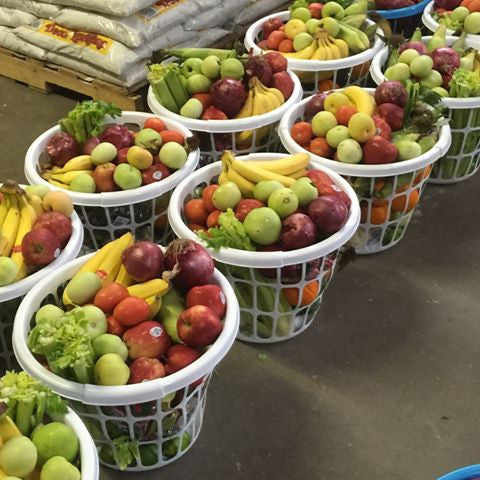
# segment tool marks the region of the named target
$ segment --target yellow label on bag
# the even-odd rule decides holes
[[[48,21],[44,21],[38,29],[38,32],[52,37],[58,40],[64,41],[66,43],[80,45],[91,49],[106,56],[113,43],[113,41],[107,37],[93,33],[77,31],[73,31],[58,25],[54,22]]]
[[[145,23],[147,23],[159,15],[164,13],[168,10],[181,4],[187,0],[160,0],[151,6],[144,9],[137,13],[138,18]]]

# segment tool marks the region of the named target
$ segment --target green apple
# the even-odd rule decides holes
[[[0,286],[4,286],[10,284],[14,282],[18,272],[18,267],[16,263],[9,257],[0,257]]]
[[[402,140],[395,144],[398,150],[399,160],[403,161],[412,159],[417,157],[422,154],[422,147],[416,142],[409,140]]]
[[[350,138],[350,135],[347,127],[342,125],[338,125],[327,132],[326,136],[326,140],[329,145],[333,148],[337,148],[340,143],[344,140]]]
[[[188,155],[184,147],[176,142],[168,142],[161,147],[159,154],[159,161],[168,167],[176,170],[181,168],[185,163],[187,159]]]
[[[436,88],[441,87],[443,80],[442,75],[436,70],[431,70],[429,74],[420,80],[420,84],[432,89]],[[442,90],[446,91],[446,90],[442,88]],[[448,93],[447,91],[447,95],[448,97]]]
[[[63,423],[59,422],[52,422],[47,424],[38,426],[34,431],[32,435],[32,440],[36,447],[38,452],[38,461],[39,465],[43,465],[49,459],[56,456],[61,456],[70,462],[75,460],[78,454],[79,448],[79,441],[74,431],[70,427]]]
[[[432,71],[433,65],[433,61],[431,57],[427,55],[420,55],[412,60],[410,64],[410,70],[412,74],[418,77],[422,78],[427,76]]]
[[[193,75],[195,74],[202,73],[201,67],[202,69],[203,60],[199,58],[187,58],[183,63],[181,71],[184,77],[188,78]]]
[[[191,94],[208,92],[210,88],[212,83],[208,77],[202,74],[196,74],[191,76],[187,80],[187,89]]]
[[[310,178],[306,177],[301,177],[294,182],[290,188],[297,196],[299,201],[299,205],[303,207],[309,204],[313,200],[318,197],[318,191]]]
[[[292,19],[298,19],[304,22],[305,23],[312,17],[311,13],[309,9],[305,7],[300,7],[293,10],[290,17]]]
[[[95,364],[94,369],[95,384],[107,386],[118,386],[127,384],[130,374],[130,370],[127,364],[122,359],[122,357],[114,353],[107,353],[100,357]]]
[[[400,55],[398,59],[399,64],[400,63],[404,63],[408,65],[416,58],[420,56],[420,54],[417,50],[413,49],[405,49]]]
[[[180,110],[180,115],[189,118],[198,119],[202,116],[203,110],[203,104],[196,98],[190,98],[182,107]]]
[[[355,164],[360,162],[363,156],[362,149],[359,143],[352,139],[345,139],[338,145],[337,150],[337,156],[339,161],[346,163],[351,163]]]
[[[301,33],[299,33],[293,40],[293,46],[295,50],[296,51],[300,51],[308,47],[313,41],[313,37],[309,34],[305,32]]]
[[[350,137],[359,142],[364,143],[374,136],[376,132],[376,126],[374,122],[372,117],[367,114],[360,112],[353,114],[348,123],[348,130]]]
[[[24,190],[30,195],[36,195],[41,198],[43,199],[44,196],[48,194],[51,190],[48,186],[40,185],[27,185]]]
[[[242,63],[238,59],[234,58],[228,58],[221,63],[220,74],[222,78],[233,78],[239,80],[243,78],[244,74],[244,68]]]
[[[218,78],[220,74],[220,60],[217,56],[213,55],[209,55],[202,61],[201,72],[202,74],[212,80],[214,80]]]
[[[341,20],[343,19],[345,15],[345,11],[343,7],[338,3],[334,1],[329,1],[328,3],[324,4],[324,6],[321,12],[323,18],[328,17],[333,17],[337,19],[337,20]]]
[[[78,175],[71,181],[70,185],[70,189],[75,192],[88,193],[95,193],[96,189],[96,185],[93,177],[86,173],[81,173],[83,174]]]
[[[337,126],[337,121],[334,114],[330,112],[326,111],[319,111],[313,118],[311,122],[313,133],[318,137],[325,137],[328,131],[333,128]]]
[[[409,65],[402,63],[398,63],[398,64],[388,67],[384,74],[385,78],[389,80],[403,81],[409,79],[411,74]]]
[[[142,178],[140,170],[133,166],[129,164],[122,163],[116,166],[114,173],[114,181],[117,186],[123,190],[127,190],[137,188],[142,185]]]
[[[320,20],[312,18],[306,22],[307,32],[312,35],[316,33],[319,29],[321,24]]]

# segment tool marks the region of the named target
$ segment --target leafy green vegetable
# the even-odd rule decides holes
[[[209,229],[208,233],[201,231],[196,233],[206,242],[208,246],[218,250],[222,248],[233,248],[251,251],[255,251],[255,248],[245,230],[244,226],[235,216],[234,211],[230,208],[219,216],[219,227]]]
[[[480,76],[478,72],[473,72],[459,67],[454,73],[450,82],[450,97],[455,98],[466,98],[480,96]]]
[[[24,435],[29,435],[32,430],[38,425],[44,421],[45,413],[53,418],[61,417],[67,413],[67,403],[59,396],[44,386],[24,372],[19,373],[11,371],[6,373],[0,380],[0,402],[7,406],[0,415],[0,419],[8,415],[16,424],[20,430]]]
[[[113,440],[114,456],[115,461],[121,470],[123,470],[126,468],[136,460],[140,458],[140,454],[138,444],[135,440],[131,440],[126,436],[122,436]]]
[[[94,360],[94,354],[90,337],[86,331],[87,320],[81,308],[77,308],[67,313],[56,323],[44,323],[36,325],[29,334],[28,345],[31,351],[45,356],[52,371],[63,377],[74,378],[83,383],[91,383]]]
[[[117,107],[114,104],[96,100],[89,100],[78,104],[73,110],[68,113],[67,117],[61,119],[59,123],[61,130],[73,136],[79,143],[83,144],[90,138],[98,135],[102,132],[105,121],[105,116],[117,117],[121,115],[122,111]]]

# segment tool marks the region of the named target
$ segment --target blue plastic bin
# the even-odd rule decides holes
[[[387,10],[375,10],[375,12],[390,21],[392,30],[395,33],[402,34],[408,38],[412,35],[416,27],[422,27],[421,17],[424,10],[431,0],[423,0],[415,5],[399,9]]]
[[[464,467],[438,478],[438,480],[470,480],[476,477],[480,477],[480,465],[471,465],[473,466]]]

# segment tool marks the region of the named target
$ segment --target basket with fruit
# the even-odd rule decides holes
[[[287,340],[301,333],[310,325],[319,310],[323,295],[332,277],[339,250],[353,235],[359,223],[359,206],[354,191],[342,178],[326,169],[308,170],[311,156],[262,153],[237,158],[228,150],[222,156],[222,161],[202,168],[181,183],[173,193],[169,209],[169,221],[177,236],[203,241],[234,289],[240,305],[240,322],[239,339],[252,342],[269,343]]]
[[[375,13],[388,20],[389,20],[392,31],[396,33],[401,33],[407,36],[411,35],[421,21],[422,13],[427,5],[432,0],[369,0],[369,10],[375,11]]]
[[[422,20],[425,26],[432,32],[436,32],[440,24],[447,28],[447,35],[454,35],[460,32],[466,32],[467,38],[478,39],[480,32],[480,2],[477,0],[436,0],[430,2],[426,7],[422,16]]]
[[[135,112],[123,112],[113,105],[98,101],[86,101],[76,106],[58,125],[45,132],[34,141],[26,153],[25,174],[31,184],[48,186],[58,191],[68,191],[85,229],[85,248],[95,250],[130,230],[139,239],[147,239],[160,243],[170,236],[167,219],[166,210],[171,192],[182,178],[196,168],[199,158],[197,143],[189,130],[182,125],[170,119],[161,119],[151,114]]]
[[[99,465],[97,451],[90,435],[80,419],[59,396],[23,372],[9,371],[0,380],[0,478],[7,480],[99,480]]]
[[[287,70],[287,61],[280,54],[260,55],[238,55],[235,50],[184,48],[163,51],[162,57],[170,61],[150,66],[149,80],[151,85],[148,95],[148,103],[152,111],[159,115],[176,120],[191,129],[200,138],[201,166],[218,160],[223,150],[230,149],[236,152],[245,153],[270,150],[279,144],[276,128],[281,117],[287,109],[301,98],[302,94],[301,84],[296,76]]]
[[[398,48],[384,48],[372,62],[371,75],[378,85],[386,79],[403,81],[413,78],[442,96],[442,103],[447,109],[446,113],[448,118],[452,137],[452,144],[447,154],[434,165],[429,182],[446,184],[461,181],[474,175],[480,167],[480,58],[479,54],[480,42],[470,38],[445,36],[445,29],[440,26],[434,36],[421,37],[419,29],[408,42],[402,42]]]
[[[333,85],[346,86],[350,84],[364,85],[367,81],[370,61],[383,45],[383,41],[375,34],[380,30],[374,22],[367,19],[367,3],[358,2],[344,9],[339,3],[332,1],[325,4],[315,3],[308,5],[302,0],[294,3],[288,11],[270,15],[255,22],[247,31],[245,37],[245,47],[257,54],[268,51],[277,51],[287,58],[289,67],[298,75],[302,83],[305,96],[320,91],[331,89]]]
[[[374,90],[351,86],[341,90],[319,94],[304,100],[286,114],[281,123],[279,133],[285,147],[292,153],[311,152],[314,164],[326,166],[345,177],[351,184],[359,197],[361,210],[361,222],[357,233],[352,241],[358,253],[375,253],[392,247],[402,239],[430,173],[433,164],[447,152],[451,141],[449,126],[445,123],[438,108],[438,96],[429,89],[416,83],[409,82],[407,89],[401,82],[385,82]]]
[[[228,352],[238,331],[238,304],[233,290],[223,275],[214,270],[213,260],[203,246],[188,240],[174,240],[165,250],[149,241],[134,242],[132,234],[128,233],[107,244],[95,253],[72,261],[41,282],[25,297],[15,319],[13,342],[18,361],[28,373],[71,401],[70,405],[82,419],[90,431],[99,451],[101,463],[111,468],[141,471],[159,468],[179,458],[193,445],[201,430],[208,383],[214,368]]]
[[[473,466],[464,467],[452,472],[444,475],[436,480],[480,480],[480,465],[471,465]]]
[[[0,186],[0,358],[0,371],[12,368],[15,361],[11,344],[11,333],[14,315],[23,296],[42,278],[47,276],[58,267],[77,257],[83,243],[83,229],[79,217],[73,210],[73,204],[68,195],[62,192],[54,192],[43,186],[19,186],[16,182],[9,180]]]

